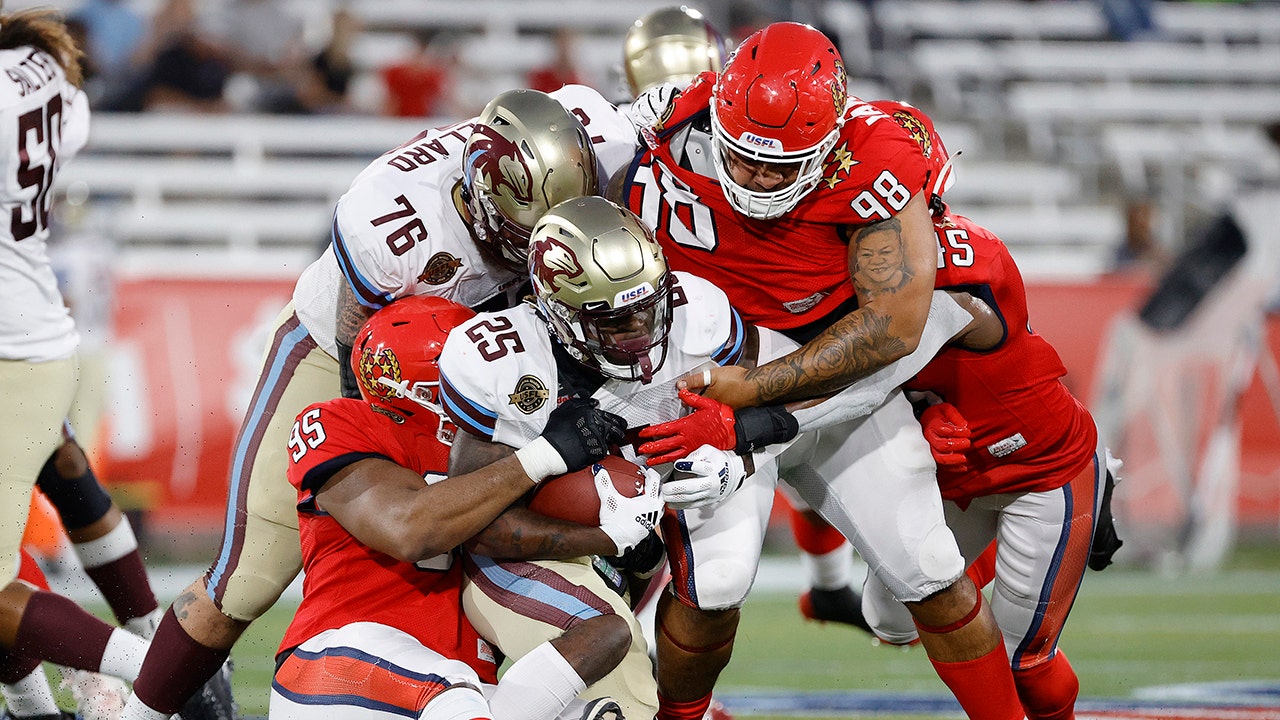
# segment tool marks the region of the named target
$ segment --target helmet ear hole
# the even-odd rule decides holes
[[[599,196],[588,196],[554,206],[534,227],[529,256],[529,272],[536,300],[556,339],[579,361],[614,379],[647,381],[665,360],[672,317],[672,281],[664,256],[650,229],[633,213]]]

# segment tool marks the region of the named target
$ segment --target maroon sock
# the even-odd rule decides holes
[[[118,622],[123,623],[128,620],[145,616],[157,608],[158,604],[152,590],[139,552],[136,549],[116,560],[93,568],[85,568],[86,573],[102,593]]]
[[[151,709],[168,714],[175,714],[219,669],[226,660],[230,651],[205,647],[184,631],[171,606],[163,616],[133,687],[134,694]]]
[[[41,664],[41,660],[22,655],[0,650],[0,683],[12,685],[27,677]]]
[[[114,628],[80,608],[70,599],[51,592],[38,591],[31,595],[21,618],[12,650],[15,654],[35,658],[78,669],[97,671]]]

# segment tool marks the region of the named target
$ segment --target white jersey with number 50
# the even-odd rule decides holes
[[[57,172],[87,141],[90,111],[84,92],[70,83],[53,57],[30,46],[0,51],[0,160],[3,164],[2,215],[0,219],[0,344],[0,359],[40,362],[71,357],[80,339],[61,297],[47,251],[52,183]]]
[[[533,307],[527,304],[504,311],[481,314],[452,331],[440,357],[441,393],[446,410],[462,429],[489,440],[520,448],[540,434],[550,414],[565,396],[560,386],[552,340],[545,321],[538,316]],[[701,278],[674,272],[673,317],[666,360],[647,385],[637,381],[608,380],[592,393],[605,409],[623,416],[632,428],[679,417],[683,410],[674,388],[675,380],[698,368],[737,363],[744,350],[745,331],[743,323],[722,292]]]
[[[521,284],[524,278],[493,262],[475,245],[463,220],[455,191],[463,175],[462,153],[475,118],[447,127],[430,130],[380,157],[359,174],[337,204],[332,227],[332,242],[323,255],[304,271],[294,290],[294,304],[299,318],[322,349],[337,357],[334,337],[337,291],[345,281],[358,299],[365,306],[377,309],[399,297],[434,294],[473,308]],[[635,130],[625,114],[591,88],[570,84],[550,94],[583,122],[597,155],[602,187],[612,173],[629,162],[637,148]]]

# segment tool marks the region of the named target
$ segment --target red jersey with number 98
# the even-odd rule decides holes
[[[967,453],[968,467],[960,470],[939,465],[938,478],[943,497],[957,502],[997,493],[1057,489],[1074,477],[1093,456],[1097,445],[1097,429],[1090,414],[1059,379],[1067,373],[1054,347],[1030,328],[1025,288],[1022,277],[1004,243],[992,233],[964,216],[950,214],[934,221],[940,248],[935,287],[967,292],[984,301],[999,315],[1005,327],[1005,337],[994,350],[978,352],[947,345],[905,388],[931,392],[955,406],[970,425],[972,449]]]
[[[450,447],[436,438],[436,421],[398,423],[361,400],[340,398],[309,406],[298,416],[288,447],[290,461],[287,478],[298,490],[299,525],[304,572],[303,599],[281,643],[280,651],[291,649],[322,631],[357,622],[375,622],[401,630],[443,656],[468,663],[484,682],[496,683],[496,656],[465,616],[461,602],[462,568],[449,553],[415,563],[404,562],[364,545],[317,505],[313,495],[337,472],[352,463],[371,458],[384,458],[420,474],[426,483],[445,478]]]
[[[714,74],[705,73],[676,98],[651,147],[638,156],[627,171],[623,202],[655,230],[671,268],[704,277],[723,289],[745,320],[780,331],[795,328],[819,320],[855,295],[848,270],[847,245],[839,230],[894,217],[924,187],[928,169],[917,142],[893,119],[870,104],[851,98],[838,142],[825,162],[822,182],[790,212],[773,220],[757,220],[736,212],[725,197],[714,172],[709,131],[709,103]]]

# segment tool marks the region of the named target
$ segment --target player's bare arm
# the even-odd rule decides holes
[[[357,461],[334,473],[316,495],[317,505],[336,519],[346,530],[363,543],[400,560],[414,562],[449,551],[479,531],[512,502],[534,486],[518,459],[512,456],[467,474],[453,477],[429,485],[415,472],[383,458],[370,458]]]
[[[341,393],[343,397],[360,398],[359,387],[350,365],[350,358],[355,336],[374,311],[360,304],[350,286],[344,282],[339,285],[336,307],[335,340],[338,352],[339,372],[341,383]]]
[[[992,350],[1005,340],[1006,329],[1002,320],[988,304],[968,293],[948,291],[949,295],[975,319],[953,337],[950,344],[972,350]]]
[[[351,346],[357,333],[373,313],[373,309],[360,304],[350,286],[345,283],[341,283],[338,293],[336,316],[335,338],[340,345]]]
[[[575,524],[533,513],[516,502],[471,536],[465,545],[472,552],[497,559],[544,560],[565,559],[597,554],[612,555],[616,551],[613,541],[600,529]],[[513,456],[515,450],[505,444],[490,442],[460,431],[451,449],[450,460],[450,477],[473,472]]]
[[[707,394],[734,407],[742,407],[796,401],[834,393],[915,350],[928,315],[936,270],[937,252],[931,217],[923,194],[917,194],[897,216],[881,222],[856,228],[849,240],[849,270],[854,279],[860,306],[799,349],[752,371],[718,370]],[[894,248],[897,252],[881,252],[873,259],[865,253],[871,245]]]

